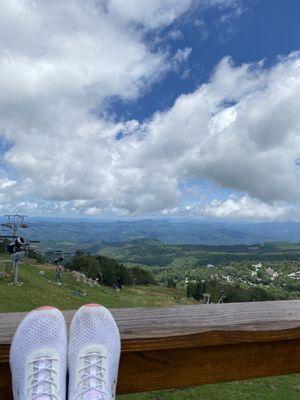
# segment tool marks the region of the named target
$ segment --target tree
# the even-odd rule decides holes
[[[115,259],[104,256],[99,256],[79,255],[74,257],[68,265],[69,269],[83,272],[86,276],[94,279],[98,278],[102,284],[114,287],[116,285],[121,286],[135,283],[138,284],[154,284],[154,278],[152,274],[139,266],[131,268],[127,268],[122,264],[118,263]]]
[[[155,282],[154,277],[152,273],[139,266],[137,266],[129,269],[129,272],[131,276],[132,283],[140,285],[154,284]]]
[[[70,265],[70,269],[78,271],[83,272],[87,277],[94,278],[94,279],[99,277],[100,265],[99,261],[96,258],[88,256],[80,256],[72,258],[72,261]]]

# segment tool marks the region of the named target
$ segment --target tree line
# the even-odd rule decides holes
[[[200,282],[194,283],[190,283],[187,288],[187,297],[191,297],[199,301],[203,298],[204,293],[209,293],[211,297],[210,298],[213,303],[217,303],[222,295],[224,303],[239,302],[264,301],[292,299],[294,296],[290,292],[299,290],[299,286],[295,284],[285,290],[275,287],[269,288],[261,286],[247,286],[237,283],[223,283],[212,280],[207,280],[204,285]]]
[[[124,285],[130,285],[135,284],[140,285],[155,284],[154,276],[148,271],[140,266],[126,267],[113,258],[97,255],[98,256],[84,255],[76,255],[66,266],[68,269],[78,271],[84,273],[89,278],[97,279],[101,284],[114,287],[116,285],[120,287]]]

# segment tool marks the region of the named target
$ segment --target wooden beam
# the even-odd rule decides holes
[[[296,373],[300,373],[300,301],[274,301],[276,302],[243,303],[200,305],[160,308],[111,309],[119,327],[122,340],[122,351],[118,384],[118,393],[129,393],[161,389],[185,387],[204,384]],[[25,314],[21,313],[0,314],[0,400],[10,399],[10,378],[8,364],[8,354],[10,342],[17,326]],[[66,310],[64,314],[69,325],[74,312]]]

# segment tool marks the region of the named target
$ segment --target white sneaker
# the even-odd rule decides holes
[[[65,400],[66,392],[67,348],[67,329],[64,317],[58,309],[51,307],[42,307],[27,314],[18,327],[12,342],[10,352],[10,366],[12,374],[13,394],[15,400]]]
[[[120,338],[118,328],[111,313],[104,307],[97,304],[90,304],[80,308],[76,313],[72,321],[70,329],[68,353],[69,383],[69,400],[101,400],[114,399],[115,395],[119,361],[120,355]]]

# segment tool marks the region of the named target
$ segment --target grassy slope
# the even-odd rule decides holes
[[[58,286],[54,281],[54,269],[46,269],[40,265],[27,265],[22,263],[20,266],[20,279],[23,283],[22,286],[12,286],[9,279],[0,279],[0,312],[27,311],[39,306],[47,304],[55,306],[62,309],[75,309],[84,303],[97,302],[108,307],[162,306],[166,306],[174,304],[186,304],[191,302],[184,298],[183,291],[165,288],[158,286],[142,286],[126,287],[118,293],[114,289],[107,287],[90,287],[81,282],[76,282],[68,271],[63,274],[62,285]],[[77,289],[87,291],[87,296],[83,297],[77,297],[71,292]],[[45,274],[43,277],[38,274],[40,269],[44,269]]]
[[[158,287],[138,287],[126,288],[119,293],[109,288],[91,288],[82,283],[76,283],[69,272],[63,273],[62,286],[58,286],[53,282],[54,276],[54,271],[45,269],[41,266],[20,264],[20,277],[24,284],[18,288],[10,285],[8,279],[0,279],[0,312],[21,311],[27,311],[40,305],[49,304],[65,309],[76,308],[87,302],[98,302],[109,307],[159,306],[173,305],[172,297],[175,297],[175,304],[182,304],[186,302],[180,291]],[[238,382],[205,386],[200,388],[193,388],[184,390],[166,391],[148,393],[117,397],[121,400],[195,400],[200,398],[206,400],[281,400],[285,399],[294,400],[300,398],[300,375],[263,379],[245,382]],[[70,290],[78,289],[87,289],[88,296],[78,298],[71,294]],[[43,268],[46,276],[40,277],[38,273]]]

